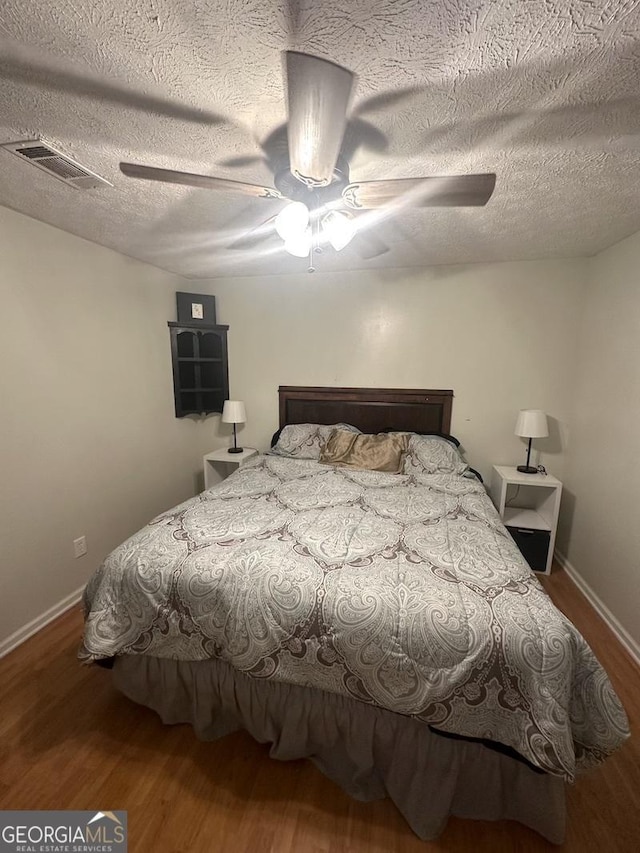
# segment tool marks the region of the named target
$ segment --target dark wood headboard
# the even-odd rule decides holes
[[[376,433],[388,428],[426,433],[435,432],[450,434],[453,390],[393,389],[281,386],[279,390],[279,411],[280,429],[288,424],[305,423],[330,424],[342,422],[350,424],[367,433]]]

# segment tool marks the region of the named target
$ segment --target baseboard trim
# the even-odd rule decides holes
[[[84,585],[31,621],[4,640],[0,641],[0,659],[8,654],[59,616],[81,601]]]
[[[556,551],[555,556],[558,562],[566,572],[568,576],[605,622],[639,667],[640,665],[640,644],[636,642],[609,609],[587,583],[577,570],[561,552]]]

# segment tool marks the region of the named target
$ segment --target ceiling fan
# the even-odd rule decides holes
[[[288,149],[274,167],[274,188],[244,182],[124,162],[120,163],[121,172],[130,177],[229,192],[257,198],[282,199],[291,202],[274,218],[275,229],[284,242],[285,250],[298,257],[308,257],[313,271],[313,252],[327,242],[340,252],[358,232],[357,211],[376,209],[395,209],[399,206],[439,207],[444,206],[484,206],[494,191],[496,175],[492,173],[350,182],[348,161],[341,154],[354,78],[352,72],[332,62],[304,53],[290,51],[285,54],[288,103]],[[366,256],[370,257],[388,250],[379,240]]]

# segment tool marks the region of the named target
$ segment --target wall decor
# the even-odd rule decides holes
[[[178,322],[185,323],[189,323],[200,322],[209,325],[216,325],[215,296],[211,295],[181,292],[176,292],[177,310],[177,316]]]

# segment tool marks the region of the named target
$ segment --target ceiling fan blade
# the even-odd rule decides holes
[[[489,200],[495,187],[496,175],[490,173],[466,175],[419,178],[393,179],[349,184],[343,191],[343,199],[346,205],[354,209],[375,209],[396,203],[408,206],[433,207],[452,206],[484,206]]]
[[[280,194],[276,189],[247,183],[190,173],[147,166],[136,164],[121,162],[120,169],[125,176],[142,179],[189,186],[213,190],[225,191],[255,197],[275,199],[281,198]]]
[[[271,216],[266,220],[243,234],[228,245],[227,248],[233,250],[248,250],[253,248],[275,233],[274,223],[276,216]]]
[[[329,61],[300,52],[286,52],[286,66],[288,101],[288,136],[291,173],[302,182],[310,186],[325,186],[331,182],[347,123],[347,110],[354,78],[350,71]]]
[[[380,256],[390,251],[389,247],[376,233],[372,228],[365,228],[358,230],[352,239],[351,244],[357,253],[362,259],[369,260]]]

